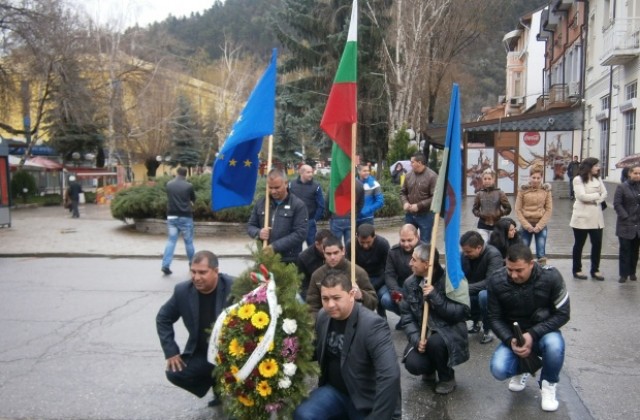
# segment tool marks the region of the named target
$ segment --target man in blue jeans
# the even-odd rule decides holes
[[[461,247],[461,265],[464,273],[469,285],[469,293],[471,305],[471,319],[473,323],[472,327],[467,331],[472,334],[481,332],[480,323],[481,319],[484,333],[480,338],[480,344],[487,344],[493,340],[487,318],[487,283],[489,278],[504,266],[504,262],[501,254],[499,250],[493,246],[485,243],[479,232],[475,231],[467,231],[461,237],[459,242]]]
[[[195,252],[193,242],[194,227],[193,222],[193,211],[192,206],[196,199],[192,184],[186,181],[187,168],[179,167],[175,178],[167,183],[166,190],[168,200],[167,207],[167,217],[168,239],[165,248],[162,263],[161,271],[166,275],[173,274],[170,269],[178,236],[182,234],[189,263],[190,264]]]
[[[426,157],[421,153],[416,153],[411,158],[411,163],[412,171],[407,174],[401,189],[401,199],[405,213],[405,222],[413,225],[420,230],[420,240],[425,243],[431,243],[431,237],[434,220],[434,213],[431,212],[431,204],[434,193],[437,180],[437,174],[427,166]]]
[[[523,244],[515,244],[507,250],[506,267],[493,276],[488,284],[488,318],[492,329],[501,342],[492,357],[490,364],[491,373],[498,381],[510,378],[509,389],[515,392],[524,390],[529,373],[521,361],[532,355],[542,358],[542,368],[540,376],[541,400],[541,408],[545,411],[556,411],[559,404],[556,398],[556,387],[564,360],[565,344],[559,329],[570,320],[570,304],[569,295],[562,276],[558,270],[550,266],[542,266],[533,260],[531,250]],[[524,344],[518,345],[513,328],[514,321],[518,323],[523,332]]]

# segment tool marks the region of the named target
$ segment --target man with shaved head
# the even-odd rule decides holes
[[[313,176],[314,172],[312,167],[306,164],[299,167],[299,177],[294,181],[289,183],[289,191],[295,195],[303,201],[307,208],[308,216],[308,230],[306,240],[307,246],[311,246],[314,243],[317,230],[316,223],[323,218],[325,206],[323,194],[321,186],[313,180]]]
[[[410,263],[415,247],[421,243],[417,228],[411,224],[406,224],[401,227],[399,234],[400,239],[398,244],[391,247],[387,257],[385,271],[385,279],[386,289],[380,293],[380,303],[385,310],[391,311],[399,315],[400,311],[398,304],[402,297],[402,291],[404,282],[412,273]]]

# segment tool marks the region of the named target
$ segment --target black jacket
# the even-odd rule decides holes
[[[461,257],[462,268],[469,285],[469,294],[473,296],[486,289],[487,278],[501,269],[504,265],[504,260],[500,252],[493,245],[485,244],[481,254],[475,259],[471,259],[463,255]]]
[[[617,187],[614,197],[614,208],[617,214],[616,225],[616,235],[621,238],[626,239],[633,239],[640,234],[640,183],[627,181]]]
[[[196,348],[199,338],[200,331],[198,331],[199,319],[199,301],[198,292],[191,281],[184,281],[176,285],[172,296],[160,309],[156,318],[156,327],[165,358],[167,359],[181,353],[179,347],[175,340],[175,335],[173,324],[181,318],[189,334],[183,354],[192,355]],[[220,273],[216,293],[216,319],[228,304],[229,295],[233,281],[233,277]]]
[[[390,292],[393,291],[401,291],[404,283],[407,278],[412,275],[412,271],[410,267],[409,263],[413,254],[413,249],[409,252],[405,252],[403,248],[399,244],[395,244],[389,251],[386,262],[385,269],[385,282]]]
[[[448,366],[452,367],[469,360],[468,335],[465,320],[469,318],[470,308],[462,303],[456,302],[448,298],[445,291],[446,275],[443,269],[438,267],[433,274],[437,281],[433,281],[434,290],[427,297],[429,308],[428,329],[441,335],[446,345],[449,355]],[[420,339],[423,314],[424,298],[422,288],[423,278],[413,275],[404,282],[404,298],[400,302],[400,324],[406,335],[409,343],[405,351],[416,351]]]
[[[364,269],[367,273],[376,291],[386,284],[384,279],[386,262],[390,247],[388,241],[383,237],[379,236],[375,236],[372,247],[365,251],[356,240],[356,264]],[[349,241],[346,246],[346,259],[353,261],[351,257],[351,242]]]
[[[167,210],[167,216],[189,217],[193,217],[192,202],[195,202],[196,198],[192,184],[187,181],[184,177],[178,175],[172,180],[167,183],[166,190],[168,199]]]
[[[535,342],[547,333],[558,330],[570,320],[570,304],[569,295],[562,277],[556,268],[549,266],[542,267],[535,261],[529,280],[522,284],[515,284],[508,275],[505,267],[492,277],[488,283],[488,318],[491,328],[499,339],[510,349],[510,342],[513,337],[513,322],[518,322],[523,332],[529,332]]]
[[[316,182],[312,180],[306,183],[303,183],[299,176],[295,181],[289,183],[289,191],[294,194],[306,204],[309,219],[312,219],[317,221],[322,220],[324,216],[325,202],[321,186]]]
[[[325,264],[324,257],[324,253],[319,252],[316,248],[314,243],[299,254],[297,260],[296,264],[298,268],[298,271],[304,275],[301,286],[301,294],[304,299],[306,296],[312,274],[319,268]]]
[[[302,245],[307,236],[308,224],[307,210],[305,204],[297,197],[290,192],[282,203],[278,206],[273,199],[270,199],[270,208],[269,212],[270,220],[269,226],[271,229],[268,244],[272,246],[273,250],[281,255],[283,262],[295,262],[299,253],[302,251]],[[260,230],[265,226],[264,222],[265,210],[265,197],[257,202],[252,211],[247,228],[248,236],[258,239]]]

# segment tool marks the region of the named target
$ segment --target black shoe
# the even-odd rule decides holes
[[[482,337],[481,336],[480,343],[482,344],[486,344],[492,342],[494,338],[490,331],[486,332],[485,331]]]
[[[588,277],[584,273],[580,272],[574,272],[573,275],[574,278],[577,279],[582,280],[586,280]]]
[[[422,382],[432,386],[436,384],[436,373],[434,372],[430,374],[423,374],[421,378]]]
[[[637,278],[635,274],[633,275],[632,275],[628,278],[632,281],[637,281]]]
[[[165,275],[171,275],[172,273],[172,271],[167,267],[162,267],[161,270]]]
[[[604,281],[605,280],[604,276],[602,276],[600,272],[593,272],[595,273],[591,273],[591,275],[592,279],[600,281]]]
[[[627,281],[627,277],[625,276],[621,276],[618,281],[618,283],[625,283]]]
[[[456,387],[456,382],[454,377],[453,379],[446,381],[441,381],[437,384],[435,388],[435,392],[438,394],[445,395],[450,393],[454,391]]]
[[[221,399],[217,398],[214,397],[211,401],[208,402],[208,407],[216,407],[222,404],[222,403]]]
[[[402,330],[402,327],[400,321],[398,321],[395,326],[395,330],[400,331]]]
[[[480,332],[481,328],[479,322],[474,322],[473,325],[468,331],[469,334],[475,334],[479,332]]]

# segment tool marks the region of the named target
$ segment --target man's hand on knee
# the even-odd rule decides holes
[[[182,371],[183,368],[186,367],[186,363],[182,360],[181,356],[179,354],[177,355],[166,359],[166,371],[177,372]]]

